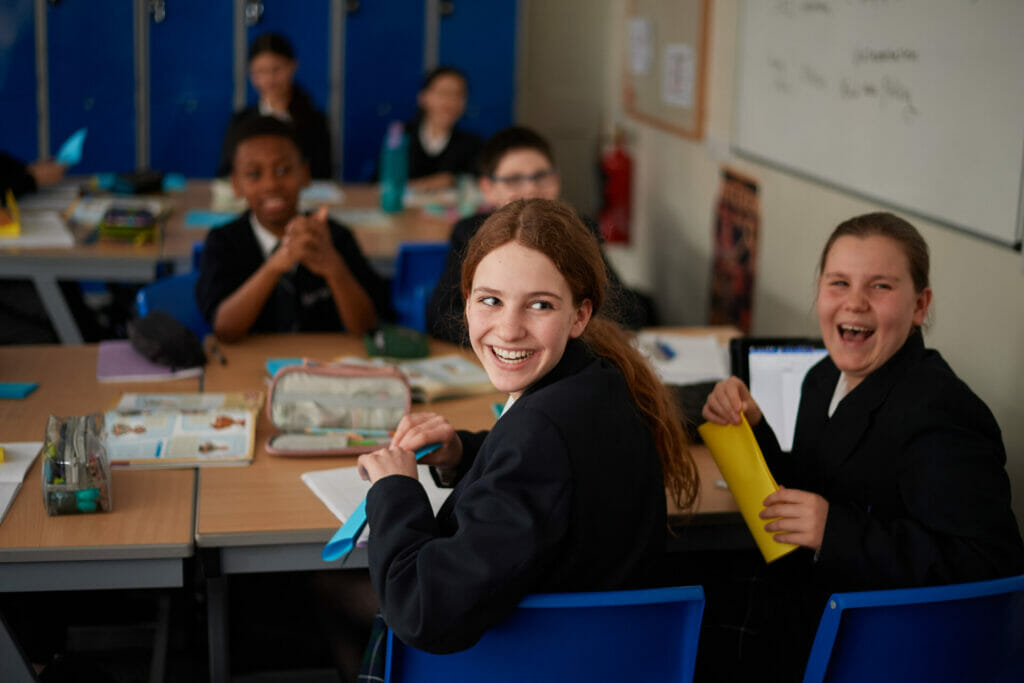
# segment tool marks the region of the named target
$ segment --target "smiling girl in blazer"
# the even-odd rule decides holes
[[[456,431],[442,416],[418,412],[403,419],[389,448],[360,457],[359,464],[373,484],[367,498],[367,515],[373,531],[369,546],[370,573],[386,624],[406,643],[431,652],[446,653],[470,647],[528,593],[625,589],[651,585],[666,544],[666,487],[684,509],[693,503],[698,479],[672,398],[618,326],[601,316],[607,276],[596,240],[567,205],[542,198],[513,202],[490,217],[470,243],[461,277],[471,344],[493,384],[510,397],[494,429],[480,433]],[[435,519],[417,475],[412,450],[438,441],[443,447],[425,460],[456,487]]]
[[[758,570],[750,585],[708,593],[709,614],[719,612],[718,601],[731,603],[743,622],[703,628],[698,669],[722,680],[796,680],[800,678],[821,613],[830,593],[965,582],[1011,575],[1024,571],[1024,548],[1010,505],[1010,491],[1000,430],[991,412],[935,351],[925,348],[921,331],[932,299],[927,244],[912,225],[890,213],[874,213],[853,218],[837,226],[823,249],[819,265],[817,309],[821,333],[829,355],[810,370],[804,380],[791,453],[784,453],[746,386],[735,376],[719,383],[708,398],[702,415],[712,423],[737,424],[745,413],[780,489],[765,499],[761,517],[776,540],[804,548]],[[715,640],[724,633],[740,634],[730,650]],[[721,674],[736,661],[742,670],[733,678]]]

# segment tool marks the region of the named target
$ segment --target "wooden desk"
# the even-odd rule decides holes
[[[228,680],[227,641],[227,578],[230,574],[324,569],[340,566],[321,561],[321,548],[337,529],[340,523],[300,479],[302,472],[356,465],[355,456],[280,457],[266,454],[265,443],[274,430],[263,414],[258,424],[255,461],[247,468],[207,468],[200,470],[195,541],[200,552],[210,556],[203,567],[217,567],[220,571],[206,576],[210,641],[211,680]],[[206,377],[207,392],[266,390],[264,363],[267,357],[305,357],[322,360],[349,355],[366,356],[362,340],[343,334],[257,335],[234,345],[221,345],[228,364],[209,366]],[[729,492],[715,485],[721,476],[705,447],[694,448],[702,483],[697,516],[675,516],[681,530],[675,549],[718,547],[724,534],[738,522],[735,504]],[[485,396],[412,405],[414,411],[431,410],[445,414],[457,428],[479,430],[491,428],[495,420],[490,406],[504,402],[507,396],[497,392]],[[431,341],[431,354],[460,352],[474,359],[472,352],[441,341]],[[688,333],[714,333],[724,340],[738,333],[725,327],[684,330]],[[366,566],[366,549],[357,548],[346,561],[346,566]]]
[[[68,344],[81,344],[83,339],[58,285],[58,280],[94,280],[143,283],[153,281],[163,255],[161,244],[134,245],[99,242],[88,244],[77,243],[71,248],[43,248],[5,247],[0,240],[0,278],[24,278],[32,281],[61,342]]]
[[[81,345],[83,338],[58,285],[59,280],[89,280],[148,283],[154,280],[159,264],[171,262],[176,272],[188,272],[191,268],[192,250],[194,243],[203,241],[208,230],[185,227],[186,213],[192,209],[209,209],[212,203],[211,180],[190,180],[183,192],[173,192],[160,195],[160,199],[171,205],[172,209],[162,228],[160,242],[140,246],[100,242],[81,244],[82,234],[76,235],[77,243],[71,248],[43,248],[5,247],[0,240],[0,278],[23,278],[32,280],[61,343]],[[420,209],[411,208],[388,216],[388,225],[376,225],[353,222],[349,225],[364,254],[382,275],[389,276],[393,273],[395,256],[400,243],[408,241],[448,241],[452,224],[451,218],[432,215]],[[344,199],[339,208],[371,209],[380,206],[377,185],[343,185]],[[68,179],[75,183],[83,179]]]
[[[354,465],[357,458],[350,456],[283,457],[266,454],[265,443],[274,430],[263,414],[258,424],[256,451],[253,464],[245,468],[206,468],[200,471],[196,541],[198,546],[225,549],[221,554],[222,568],[226,573],[269,570],[267,553],[274,555],[274,568],[287,569],[324,568],[319,556],[320,547],[337,529],[339,522],[298,477],[304,471]],[[269,356],[301,356],[324,360],[347,355],[366,356],[362,340],[343,334],[257,335],[234,345],[221,345],[228,365],[210,365],[206,378],[207,392],[266,390],[264,363]],[[496,393],[467,399],[438,401],[432,404],[414,404],[413,411],[432,410],[443,413],[459,428],[479,430],[493,426],[492,403],[504,403],[505,394]],[[702,483],[698,509],[699,514],[734,514],[737,508],[729,493],[715,484],[722,478],[705,447],[694,448]],[[308,543],[308,552],[280,554],[254,549]],[[432,339],[431,352],[435,354],[458,352],[473,358],[472,352]],[[733,334],[727,327],[710,330],[721,335]],[[254,565],[249,558],[259,559]]]
[[[453,221],[449,218],[432,215],[420,209],[410,208],[388,216],[389,223],[385,225],[364,224],[356,221],[347,222],[364,254],[382,275],[390,276],[393,271],[394,259],[400,243],[408,241],[448,241]],[[209,209],[212,203],[211,180],[190,180],[183,193],[168,195],[176,207],[168,220],[164,243],[163,257],[174,263],[176,272],[187,272],[190,268],[192,245],[205,239],[207,229],[187,228],[184,223],[186,213],[192,209]],[[332,208],[379,209],[379,192],[375,184],[347,184],[342,186],[343,201]]]
[[[183,560],[193,554],[194,470],[141,471],[114,471],[112,481],[113,511],[105,513],[48,517],[41,496],[41,459],[36,459],[0,527],[0,592],[172,587],[183,586]],[[0,381],[38,382],[40,387],[23,400],[0,400],[0,442],[43,441],[47,415],[79,415],[110,408],[123,392],[199,391],[197,378],[158,383],[98,383],[95,378],[97,346],[0,346]],[[14,658],[1,657],[0,680],[21,680],[14,676],[23,674]],[[0,651],[13,642],[5,628],[0,628]]]

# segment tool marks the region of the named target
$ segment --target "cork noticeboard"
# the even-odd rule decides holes
[[[711,0],[630,0],[627,12],[624,87],[624,102],[626,111],[632,118],[690,139],[698,140],[703,137],[704,99],[709,6]]]

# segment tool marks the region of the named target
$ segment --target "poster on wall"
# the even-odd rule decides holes
[[[751,325],[751,311],[756,270],[759,221],[758,185],[754,179],[723,166],[720,192],[715,212],[710,312],[710,325],[734,325],[745,334],[749,334]]]

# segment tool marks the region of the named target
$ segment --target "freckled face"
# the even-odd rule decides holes
[[[283,234],[284,226],[297,214],[300,189],[309,183],[309,167],[302,160],[299,151],[289,139],[272,135],[261,135],[244,140],[237,147],[233,161],[232,182],[236,195],[245,197],[252,212],[263,226],[279,235]]]
[[[887,237],[874,235],[866,238],[843,236],[834,242],[828,254],[818,283],[817,306],[820,327],[824,342],[834,363],[847,375],[851,388],[887,362],[903,345],[914,327],[923,324],[932,295],[930,287],[916,293],[907,257],[897,242]]]
[[[478,264],[467,300],[466,312],[471,344],[495,387],[517,398],[530,386],[545,376],[560,360],[569,339],[579,337],[589,321],[592,309],[590,300],[585,300],[578,306],[574,305],[568,283],[550,259],[541,253],[512,241],[490,252]]]

